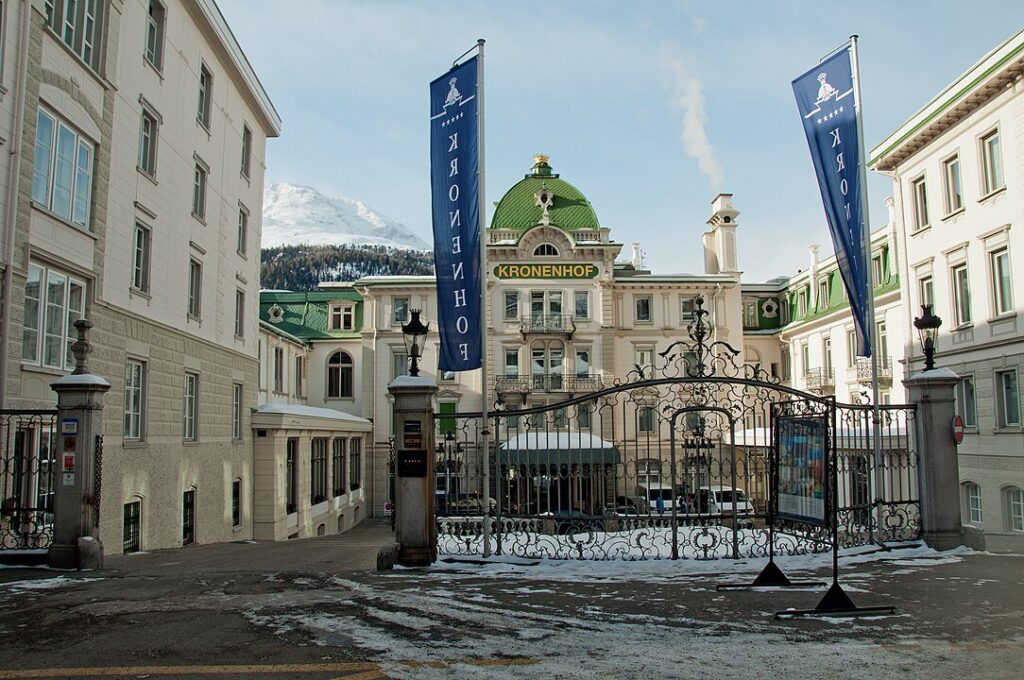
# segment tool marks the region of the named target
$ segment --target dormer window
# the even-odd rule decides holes
[[[556,247],[548,242],[537,246],[534,251],[533,255],[536,256],[553,257],[557,257],[559,253]]]

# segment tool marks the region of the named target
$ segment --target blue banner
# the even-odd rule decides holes
[[[432,213],[440,347],[439,369],[443,371],[464,371],[480,368],[482,364],[481,328],[481,284],[479,191],[478,182],[479,159],[478,148],[478,57],[473,58],[457,66],[430,84],[431,166]]]
[[[858,339],[859,356],[871,356],[870,326],[867,316],[869,300],[869,263],[866,255],[867,235],[861,208],[861,191],[867,191],[860,183],[861,143],[858,130],[850,49],[843,49],[793,81],[793,87],[812,157],[841,275],[847,291]]]

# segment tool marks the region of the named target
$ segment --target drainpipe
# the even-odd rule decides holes
[[[6,247],[2,287],[2,298],[0,298],[0,347],[4,348],[0,353],[0,409],[7,408],[7,393],[6,386],[10,341],[10,316],[11,294],[15,249],[18,189],[22,151],[22,141],[24,121],[25,91],[27,72],[29,17],[32,10],[28,0],[23,0],[20,4],[20,35],[15,88],[15,105],[12,117],[13,143],[10,155],[8,181],[6,190],[5,243]]]

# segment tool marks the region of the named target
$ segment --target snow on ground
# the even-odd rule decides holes
[[[5,588],[14,590],[31,591],[49,590],[54,589],[77,585],[94,581],[103,580],[96,578],[72,578],[64,576],[60,576],[52,578],[16,581],[0,584],[0,588]]]

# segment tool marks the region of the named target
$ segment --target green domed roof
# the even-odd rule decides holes
[[[601,228],[592,205],[580,191],[551,171],[547,156],[537,155],[530,174],[509,189],[497,205],[491,223],[490,229],[512,229],[527,230],[541,222],[543,210],[536,197],[544,188],[552,195],[548,214],[550,223],[567,231]]]

